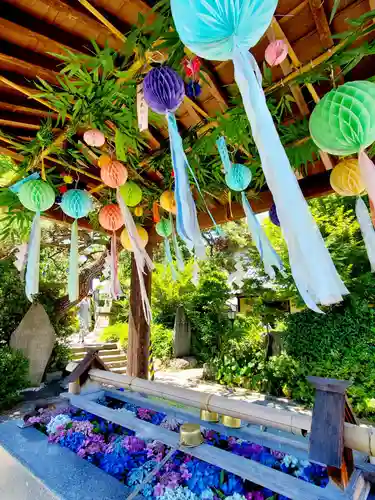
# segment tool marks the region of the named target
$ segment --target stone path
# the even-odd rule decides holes
[[[202,379],[203,369],[199,368],[191,369],[177,371],[157,371],[155,375],[155,381],[178,386],[194,390],[227,397],[233,399],[239,399],[265,406],[280,409],[284,409],[300,413],[311,414],[311,411],[300,406],[292,401],[285,398],[277,398],[254,392],[240,388],[229,388],[214,382]]]

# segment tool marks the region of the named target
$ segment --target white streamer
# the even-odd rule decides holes
[[[143,248],[141,239],[138,234],[133,218],[120,193],[119,189],[117,189],[117,200],[123,216],[125,226],[128,232],[132,248],[137,270],[142,301],[142,305],[145,318],[148,324],[151,324],[152,316],[150,304],[145,286],[143,274],[146,266],[150,272],[155,268],[152,261],[144,248]]]
[[[375,232],[373,224],[367,208],[365,204],[361,198],[357,198],[356,207],[356,213],[357,219],[359,223],[366,249],[372,272],[375,272]]]
[[[241,92],[245,109],[251,125],[253,136],[259,152],[267,184],[273,195],[284,236],[288,247],[292,273],[299,291],[308,306],[315,311],[319,311],[317,304],[328,305],[341,301],[344,295],[349,293],[339,276],[337,272],[317,226],[309,210],[290,165],[289,161],[276,130],[272,117],[267,107],[265,96],[259,81],[259,73],[254,69],[256,63],[252,55],[247,51],[238,49],[234,54],[235,78]]]

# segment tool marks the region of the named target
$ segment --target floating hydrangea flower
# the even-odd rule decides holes
[[[48,424],[46,429],[48,434],[55,434],[58,430],[60,428],[65,428],[66,425],[72,422],[72,419],[67,415],[63,414],[59,414],[53,417],[52,417]]]
[[[183,422],[177,419],[170,417],[168,417],[168,416],[164,418],[160,425],[160,427],[173,431],[179,431],[180,428]]]
[[[157,487],[154,488],[154,495],[158,497],[161,500],[199,500],[199,497],[197,496],[186,487],[179,487],[173,490],[169,488],[165,489],[161,495],[155,494],[159,491]]]

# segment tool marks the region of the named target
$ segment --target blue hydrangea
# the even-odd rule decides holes
[[[64,447],[65,447],[76,453],[81,447],[86,438],[86,436],[82,433],[75,432],[73,433],[68,433],[60,438],[59,440],[59,444]]]

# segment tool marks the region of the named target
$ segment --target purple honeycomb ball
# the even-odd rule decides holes
[[[173,70],[166,66],[160,66],[162,67],[153,68],[146,76],[143,83],[144,96],[147,103],[152,110],[160,114],[174,113],[183,101],[185,94],[185,89],[183,79]]]

